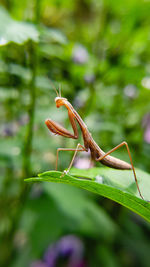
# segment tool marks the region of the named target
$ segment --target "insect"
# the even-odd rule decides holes
[[[102,164],[112,168],[123,170],[132,170],[134,175],[135,182],[140,196],[143,200],[144,198],[140,190],[137,179],[136,174],[131,155],[128,144],[124,141],[106,153],[102,150],[94,140],[91,135],[86,125],[80,116],[67,99],[63,97],[61,97],[61,91],[59,87],[59,93],[58,93],[55,87],[56,94],[57,92],[57,96],[55,99],[56,107],[58,108],[62,106],[66,107],[68,111],[68,116],[74,133],[73,134],[59,124],[50,119],[46,119],[45,123],[50,131],[55,134],[60,135],[67,138],[78,139],[78,131],[76,123],[78,123],[80,127],[82,134],[84,145],[82,145],[78,143],[76,148],[58,148],[57,150],[56,165],[56,169],[57,171],[58,161],[58,156],[60,151],[74,151],[74,154],[67,170],[64,171],[63,175],[64,175],[70,171],[76,155],[78,151],[84,151],[88,152],[90,149],[91,157],[93,160],[101,162]],[[123,146],[125,146],[127,150],[129,156],[130,162],[130,164],[124,161],[109,155],[111,154],[111,153]]]

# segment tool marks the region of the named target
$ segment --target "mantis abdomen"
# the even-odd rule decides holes
[[[112,156],[108,156],[110,155],[107,156],[99,162],[103,163],[102,164],[112,168],[124,170],[128,170],[132,169],[132,166],[128,163],[124,161],[119,159]],[[104,151],[102,155],[102,156],[105,155]]]

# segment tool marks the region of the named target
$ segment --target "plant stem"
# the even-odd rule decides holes
[[[30,105],[28,110],[29,122],[27,132],[25,138],[25,140],[23,152],[23,177],[26,177],[30,175],[31,173],[31,162],[32,144],[33,137],[34,119],[35,110],[36,92],[35,84],[36,72],[37,59],[36,54],[36,44],[31,43],[29,50],[30,62],[30,66],[32,70],[32,78],[29,86],[30,100]]]

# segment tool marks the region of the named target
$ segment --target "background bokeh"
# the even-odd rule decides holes
[[[72,267],[101,266],[115,267],[122,266],[141,266],[148,267],[150,262],[150,225],[137,215],[109,200],[69,186],[49,183],[26,185],[23,180],[27,177],[36,176],[39,172],[55,169],[56,149],[60,147],[76,147],[77,142],[72,140],[50,134],[44,123],[45,119],[49,117],[63,124],[66,128],[71,129],[65,108],[56,109],[54,99],[56,95],[50,82],[54,83],[57,88],[61,84],[63,96],[69,100],[84,120],[97,143],[106,151],[112,148],[124,140],[128,142],[132,153],[135,166],[150,172],[150,15],[150,0],[79,0],[75,1],[63,0],[21,0],[2,0],[0,4],[0,153],[0,266],[23,267],[29,266],[36,267],[43,267],[66,266]],[[59,166],[60,171],[69,166],[72,153],[60,153]],[[84,168],[89,166],[89,155],[78,155],[75,164],[78,168]],[[129,161],[126,149],[120,149],[113,154],[120,158]]]

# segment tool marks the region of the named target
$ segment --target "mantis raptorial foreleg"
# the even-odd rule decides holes
[[[55,122],[50,119],[46,120],[46,124],[50,131],[51,131],[55,134],[57,134],[66,137],[76,139],[78,138],[78,131],[76,125],[74,121],[74,119],[71,115],[71,113],[69,113],[69,116],[70,120],[74,133],[74,134],[71,133],[65,128],[59,124]],[[72,165],[77,152],[80,151],[86,151],[86,149],[79,143],[76,148],[69,148],[71,149],[63,148],[59,148],[57,149],[56,164],[56,169],[57,171],[58,161],[58,157],[59,151],[75,151],[74,155],[73,156],[72,160],[67,170],[68,173]],[[78,149],[80,147],[83,149]]]
[[[71,168],[74,161],[75,157],[78,151],[79,152],[86,151],[86,150],[79,142],[76,148],[69,148],[71,149],[63,148],[59,148],[57,149],[56,164],[56,169],[57,171],[58,161],[58,155],[60,151],[75,151],[71,161],[68,168],[67,167],[67,171],[65,171],[65,174],[69,172],[70,168]],[[78,149],[80,147],[83,149]]]
[[[137,187],[139,193],[142,199],[144,199],[140,191],[137,179],[135,170],[132,159],[128,144],[126,144],[128,143],[124,141],[118,145],[106,153],[102,156],[100,156],[100,157],[96,159],[96,161],[100,161],[104,159],[105,157],[109,155],[113,152],[116,151],[116,150],[124,145],[126,146],[128,154],[130,159],[131,167],[133,171],[134,177]]]

